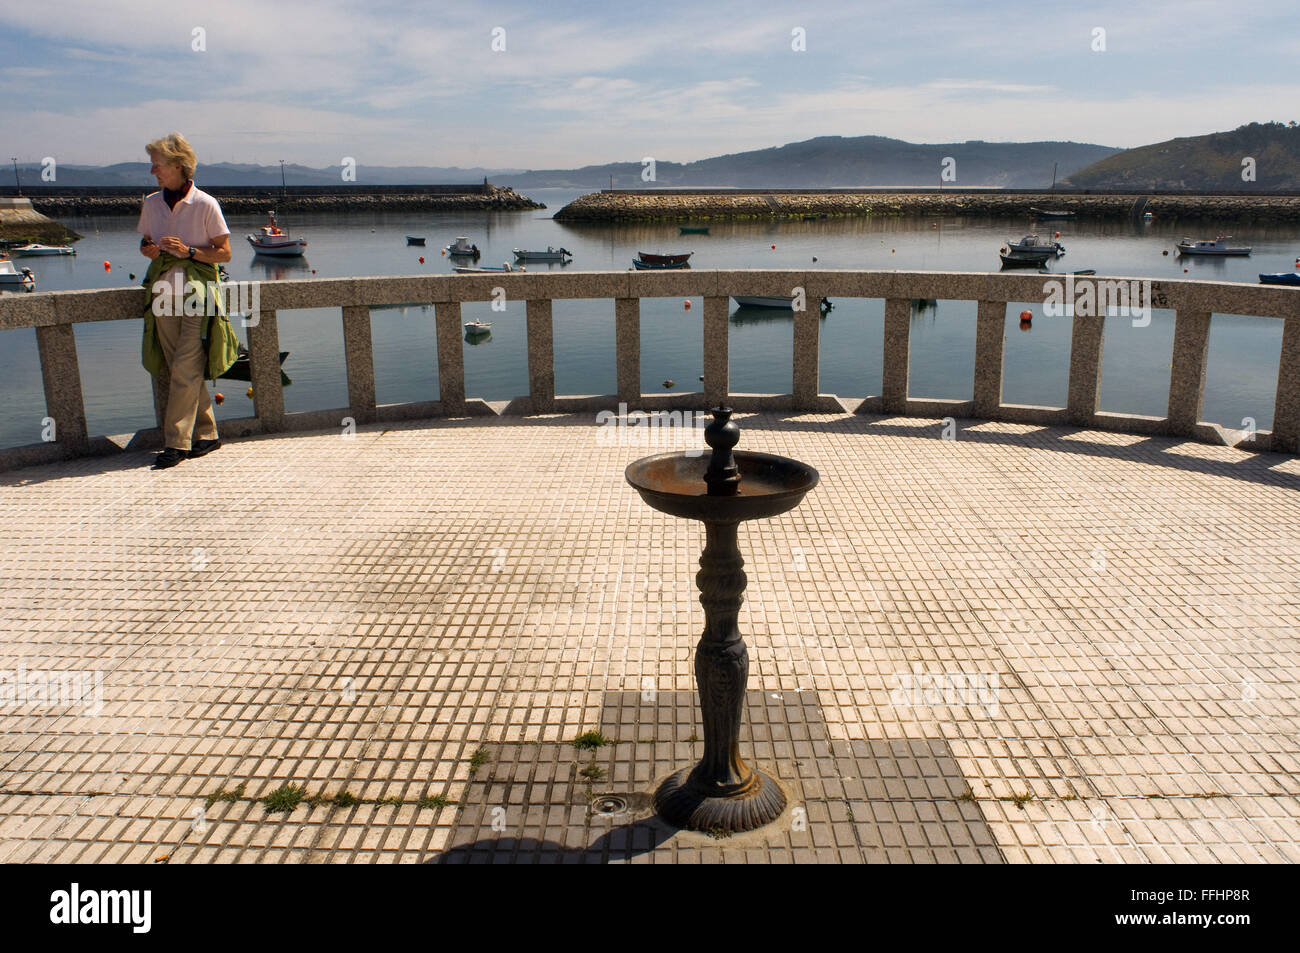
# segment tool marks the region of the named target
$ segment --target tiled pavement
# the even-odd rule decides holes
[[[673,831],[647,816],[653,783],[699,754],[691,656],[703,619],[693,586],[703,529],[650,510],[623,481],[623,466],[656,448],[601,445],[591,415],[439,421],[245,440],[166,472],[148,471],[149,454],[77,461],[0,475],[0,861],[848,861],[1091,862],[1300,860],[1300,460],[1172,440],[969,421],[947,442],[937,421],[869,416],[739,415],[743,448],[786,454],[818,467],[823,481],[794,512],[740,529],[750,586],[740,620],[752,653],[744,750],[784,785],[793,807],[770,829],[724,840]],[[286,783],[354,799],[270,812],[258,800]],[[568,742],[597,728],[615,743],[584,753]]]

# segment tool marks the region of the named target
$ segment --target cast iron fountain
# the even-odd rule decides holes
[[[735,833],[751,830],[778,819],[787,802],[779,785],[761,771],[751,769],[740,757],[739,744],[748,671],[748,652],[736,622],[747,582],[737,536],[739,522],[770,517],[793,509],[818,482],[818,471],[798,461],[765,453],[733,450],[739,439],[739,427],[731,420],[732,408],[713,408],[714,421],[705,429],[705,441],[713,449],[709,459],[683,451],[658,454],[635,461],[625,471],[626,479],[649,505],[673,516],[704,521],[707,537],[696,579],[705,613],[705,629],[696,649],[695,669],[704,729],[704,755],[697,765],[677,771],[659,786],[653,801],[659,815],[674,826],[701,831]]]

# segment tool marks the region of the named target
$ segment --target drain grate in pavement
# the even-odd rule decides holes
[[[887,741],[831,741],[815,691],[747,692],[746,724],[741,754],[776,778],[785,788],[791,805],[779,821],[762,830],[723,839],[672,828],[653,815],[651,799],[657,781],[700,758],[703,743],[689,740],[702,731],[697,720],[697,695],[686,692],[661,693],[649,699],[640,692],[606,692],[598,729],[615,742],[592,752],[577,751],[571,744],[489,744],[494,760],[480,769],[466,791],[446,850],[436,860],[441,863],[769,862],[1002,862],[1002,857],[976,804],[959,799],[968,787],[944,741],[914,737]]]

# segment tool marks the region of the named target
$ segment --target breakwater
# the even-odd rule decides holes
[[[380,210],[423,211],[506,211],[540,209],[547,207],[508,188],[491,185],[456,186],[291,187],[284,190],[250,187],[204,187],[200,181],[199,186],[217,198],[226,214],[260,213],[272,210],[290,212]],[[24,188],[35,210],[48,216],[138,214],[143,197],[157,188],[52,188]]]
[[[582,196],[556,212],[555,220],[565,222],[694,221],[854,216],[1029,218],[1034,208],[1072,212],[1078,221],[1127,221],[1149,211],[1156,220],[1281,225],[1300,223],[1300,195],[1214,194],[1157,194],[1077,192],[1032,192],[1001,190],[958,191],[954,190],[721,190],[604,190]]]

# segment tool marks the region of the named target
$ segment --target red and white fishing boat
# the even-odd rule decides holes
[[[276,256],[303,256],[308,243],[305,239],[291,238],[288,233],[280,228],[273,211],[268,214],[268,223],[261,228],[261,236],[247,235],[247,240],[257,254]]]

